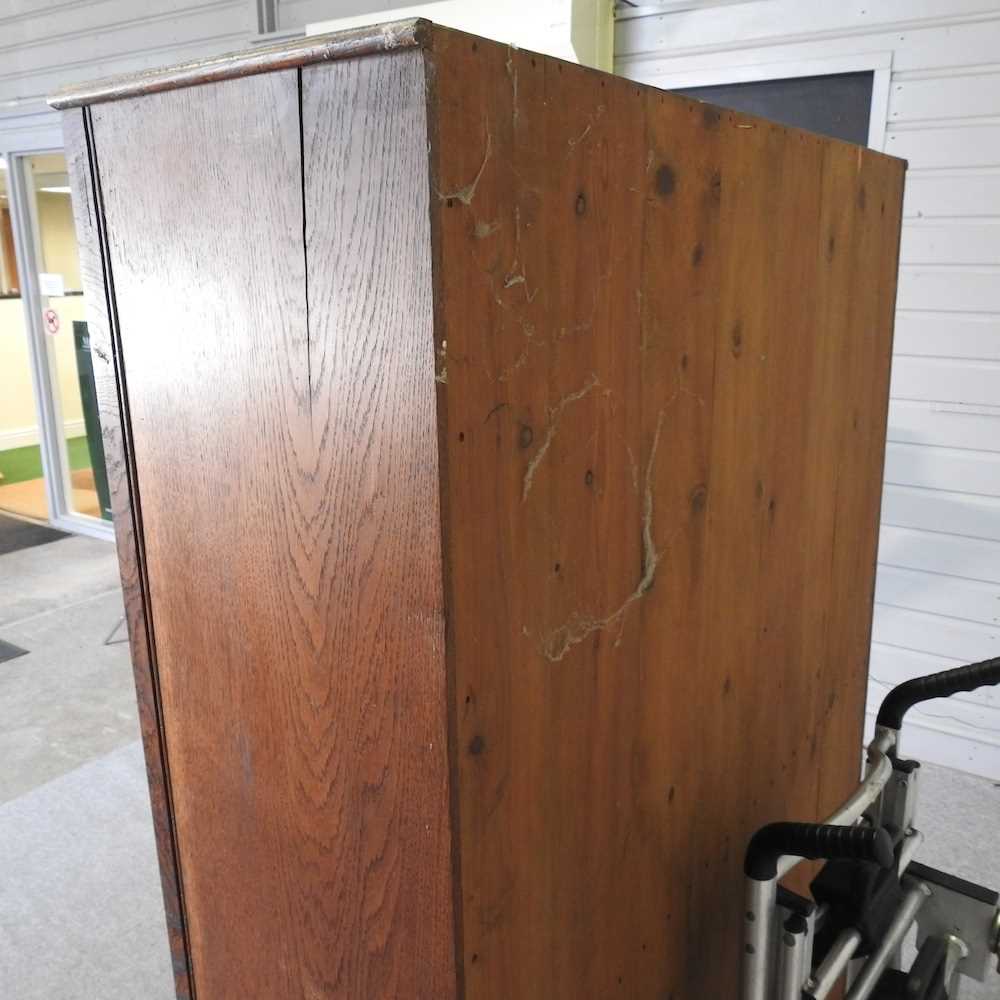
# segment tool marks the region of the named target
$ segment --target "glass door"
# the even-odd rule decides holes
[[[17,258],[16,303],[0,298],[0,351],[7,349],[10,364],[0,355],[0,399],[8,399],[0,408],[0,510],[36,520],[46,520],[65,529],[101,535],[110,535],[110,505],[87,328],[67,164],[61,151],[9,156],[5,173],[9,211],[10,242]],[[4,436],[4,426],[20,428],[20,437]]]
[[[12,194],[7,159],[0,159],[0,511],[43,520],[49,518],[41,479],[42,475],[37,415],[28,338],[26,334],[14,234]]]

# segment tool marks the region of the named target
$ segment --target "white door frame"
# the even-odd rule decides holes
[[[9,202],[30,366],[38,425],[42,469],[51,525],[61,530],[107,539],[115,538],[111,522],[73,511],[70,503],[71,483],[59,395],[55,354],[42,320],[45,306],[38,279],[39,270],[37,249],[40,244],[35,196],[27,173],[28,157],[48,153],[63,153],[62,148],[4,151],[8,167]]]
[[[874,72],[867,146],[880,152],[884,150],[891,78],[892,52],[872,52],[781,61],[764,61],[738,65],[729,65],[725,62],[728,52],[719,52],[719,66],[692,70],[661,73],[648,77],[643,77],[643,81],[668,90],[827,75],[855,72]],[[761,49],[761,54],[770,53],[770,49]]]

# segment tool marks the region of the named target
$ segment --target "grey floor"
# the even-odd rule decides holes
[[[173,990],[127,643],[103,645],[123,611],[113,544],[75,537],[0,556],[0,637],[30,651],[27,655],[0,664],[0,997],[15,1000],[170,1000]]]
[[[28,655],[0,664],[0,997],[15,1000],[169,1000],[173,992],[127,644],[103,644],[122,613],[115,552],[110,543],[75,537],[0,557],[0,637],[29,650]],[[922,771],[920,825],[928,837],[919,860],[973,880],[1000,888],[1000,784],[927,764]],[[998,1000],[1000,976],[983,986],[966,987],[962,1000]]]

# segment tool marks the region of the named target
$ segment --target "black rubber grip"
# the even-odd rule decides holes
[[[1000,657],[906,681],[891,690],[882,703],[877,716],[877,725],[895,730],[900,730],[906,712],[916,704],[930,699],[947,697],[960,692],[968,692],[984,686],[1000,684]]]
[[[891,837],[885,830],[834,825],[784,822],[777,822],[762,827],[752,837],[746,853],[744,871],[748,877],[758,881],[768,881],[776,877],[778,859],[785,855],[810,859],[854,859],[872,861],[884,868],[891,868],[895,861]]]

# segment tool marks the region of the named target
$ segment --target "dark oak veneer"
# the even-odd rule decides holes
[[[768,819],[821,819],[856,781],[866,681],[904,164],[888,157],[421,22],[403,22],[77,89],[62,98],[142,726],[179,998],[559,1000],[735,996],[739,964],[741,856],[749,832]]]

